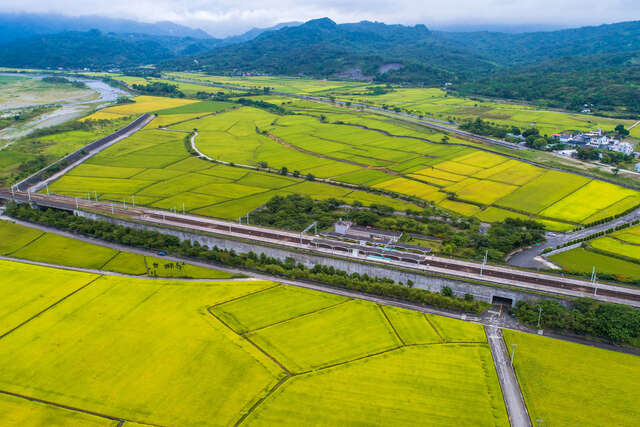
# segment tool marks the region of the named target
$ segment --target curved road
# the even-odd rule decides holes
[[[537,246],[530,247],[522,251],[515,254],[508,259],[507,264],[515,266],[529,268],[549,268],[548,266],[540,256],[544,249],[549,248],[555,248],[570,241],[583,238],[608,229],[640,219],[640,208],[638,208],[628,214],[609,222],[572,232],[566,233],[555,233],[551,232],[547,233],[547,241]]]

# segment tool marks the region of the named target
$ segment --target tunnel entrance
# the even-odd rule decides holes
[[[510,307],[513,305],[513,299],[494,295],[492,298],[492,304],[497,305],[506,305]]]

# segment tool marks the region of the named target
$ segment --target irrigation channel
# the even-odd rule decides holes
[[[567,297],[589,297],[600,300],[640,307],[640,289],[630,288],[516,269],[503,266],[498,266],[407,252],[386,250],[382,248],[360,245],[311,235],[307,235],[207,218],[144,208],[124,207],[113,203],[76,199],[64,196],[29,193],[0,189],[0,198],[35,205],[73,211],[97,212],[106,215],[117,215],[130,221],[165,228],[174,228],[185,229],[195,233],[212,233],[233,239],[241,239],[261,244],[275,245],[293,250],[302,250],[323,256],[339,257],[423,272],[430,274],[444,275],[462,280],[487,283],[499,286],[511,287],[528,292],[542,292]]]

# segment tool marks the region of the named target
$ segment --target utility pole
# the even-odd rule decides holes
[[[48,184],[49,183],[46,183],[46,187],[47,195],[50,195]]]
[[[183,216],[185,213],[185,205],[183,201],[182,206]]]
[[[94,190],[94,196],[96,201],[98,201],[97,191]]]
[[[130,196],[132,197],[132,205],[134,209],[135,207],[135,197],[134,195]]]
[[[127,200],[123,199],[123,208],[126,209],[126,201]]]
[[[540,329],[541,315],[541,314],[543,310],[541,306],[538,306],[539,315],[537,325],[538,329]]]
[[[481,268],[480,273],[481,277],[483,275],[483,271],[487,261],[488,253],[488,249],[487,249],[484,256],[483,262]]]
[[[76,210],[79,210],[79,206],[78,199],[77,197],[75,198],[76,204]]]
[[[594,296],[597,296],[597,276],[595,268],[595,266],[593,266],[591,280],[592,284],[594,287]]]
[[[114,205],[115,204],[111,203],[111,207],[112,215],[114,214]]]
[[[511,362],[511,367],[513,367],[514,358],[515,354],[515,350],[517,345],[515,343],[511,345],[512,349]]]

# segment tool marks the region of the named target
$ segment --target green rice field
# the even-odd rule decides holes
[[[573,272],[591,273],[594,266],[597,273],[604,273],[613,275],[622,280],[640,280],[640,264],[589,250],[581,247],[556,254],[549,257],[550,260],[564,268],[565,270]]]
[[[635,403],[640,397],[640,390],[637,386],[637,382],[640,377],[640,358],[636,356],[514,331],[505,330],[504,335],[507,346],[516,345],[515,355],[513,364],[522,390],[533,425],[540,419],[545,426],[562,426],[637,425],[640,421],[640,411]]]
[[[472,144],[452,138],[443,145],[440,134],[381,116],[300,100],[280,101],[293,115],[279,115],[260,109],[219,102],[140,96],[135,103],[111,107],[94,114],[109,117],[154,112],[159,116],[143,130],[102,152],[51,185],[50,191],[82,198],[96,197],[117,203],[145,205],[188,212],[229,219],[237,219],[264,205],[272,196],[298,193],[317,198],[337,198],[350,202],[358,200],[365,204],[380,203],[402,210],[416,207],[400,200],[328,184],[316,183],[208,162],[191,156],[184,147],[187,133],[197,128],[196,145],[201,152],[216,160],[254,168],[265,164],[274,169],[286,168],[291,172],[354,185],[362,185],[406,196],[413,196],[464,216],[474,216],[488,220],[529,217],[543,222],[550,230],[563,231],[626,211],[640,205],[640,195],[635,191],[575,174],[544,169],[494,152],[480,151]],[[264,96],[267,101],[282,99]],[[161,129],[166,127],[182,132]]]
[[[0,275],[13,279],[0,285],[4,311],[0,311],[0,329],[7,331],[0,341],[0,390],[57,405],[0,394],[0,419],[4,424],[33,423],[46,419],[46,425],[116,425],[112,417],[124,424],[186,425],[275,424],[359,425],[370,424],[415,425],[415,421],[440,425],[508,425],[508,418],[489,349],[481,326],[467,323],[262,281],[190,282],[137,279],[72,272],[0,260]]]

